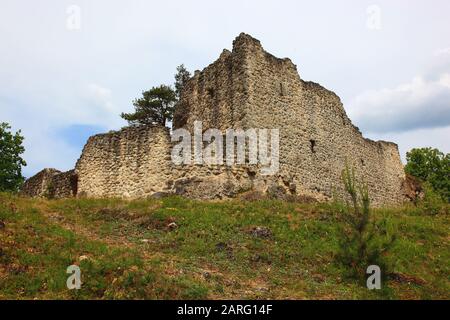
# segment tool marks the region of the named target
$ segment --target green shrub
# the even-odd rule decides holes
[[[430,183],[427,182],[423,184],[423,190],[424,194],[423,198],[419,203],[419,207],[427,214],[432,215],[436,215],[447,211],[447,204],[440,195],[435,191]]]
[[[405,167],[405,171],[406,173],[418,178],[424,182],[428,182],[431,187],[444,199],[448,202],[450,202],[450,154],[445,154],[438,149],[428,148],[422,148],[418,149],[413,149],[407,153],[407,163]]]
[[[390,235],[387,219],[376,221],[371,217],[370,200],[367,185],[363,183],[358,183],[355,177],[355,170],[347,165],[342,174],[342,180],[348,197],[345,201],[345,205],[340,212],[342,217],[343,223],[340,227],[339,238],[339,250],[336,256],[338,262],[342,264],[348,270],[348,274],[361,280],[365,279],[367,267],[371,265],[376,265],[380,267],[382,271],[383,277],[385,277],[389,268],[385,256],[387,252],[391,247],[395,240],[395,234]]]

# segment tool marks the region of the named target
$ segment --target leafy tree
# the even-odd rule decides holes
[[[130,125],[160,125],[165,126],[167,121],[171,121],[173,117],[175,103],[176,101],[176,95],[173,89],[170,86],[162,85],[158,87],[154,87],[151,89],[142,93],[142,98],[133,100],[133,104],[135,108],[135,112],[131,113],[122,113],[121,117],[128,121]]]
[[[420,179],[424,182],[428,182],[436,192],[438,192],[445,200],[450,201],[450,154],[445,154],[437,149],[429,148],[421,148],[419,149],[413,149],[407,153],[407,164],[405,167],[405,172]]]
[[[175,92],[177,100],[179,100],[181,96],[182,91],[187,81],[190,79],[191,75],[189,71],[185,68],[184,64],[181,64],[181,65],[177,67],[177,72],[175,75]]]
[[[20,131],[19,131],[14,134],[10,132],[11,126],[6,123],[0,123],[0,191],[17,191],[24,182],[24,178],[22,175],[22,166],[26,166],[26,162],[21,157],[21,155],[25,150],[22,144],[24,139]]]

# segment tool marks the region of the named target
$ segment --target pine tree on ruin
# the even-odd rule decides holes
[[[133,126],[142,125],[160,125],[165,126],[167,121],[172,121],[176,100],[177,102],[175,91],[170,86],[160,85],[160,86],[151,88],[150,90],[142,92],[142,97],[133,101],[135,109],[134,113],[122,113],[121,117],[128,121],[129,125]]]
[[[189,71],[185,68],[184,64],[181,64],[181,65],[177,67],[177,72],[175,75],[175,92],[177,100],[179,100],[181,96],[181,94],[186,83],[191,77],[191,75]]]

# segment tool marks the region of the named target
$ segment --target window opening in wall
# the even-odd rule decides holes
[[[77,175],[73,175],[72,177],[71,175],[70,181],[72,194],[73,196],[77,196],[78,192],[78,177]]]
[[[312,153],[316,153],[315,148],[316,144],[316,140],[310,140],[310,145],[311,151]]]
[[[214,98],[215,92],[213,88],[208,88],[207,90],[208,94],[210,97],[210,98]]]

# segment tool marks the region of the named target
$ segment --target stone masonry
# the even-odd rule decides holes
[[[258,166],[210,166],[200,165],[176,166],[171,160],[172,144],[169,129],[145,126],[124,128],[120,131],[93,136],[87,142],[73,174],[77,179],[76,192],[78,196],[140,198],[174,193],[194,198],[207,199],[230,198],[247,191],[306,196],[321,200],[330,199],[334,193],[342,194],[341,172],[347,162],[355,167],[359,178],[367,182],[373,203],[377,205],[398,203],[405,200],[403,186],[405,177],[397,146],[395,143],[365,139],[347,116],[339,97],[332,92],[315,83],[302,80],[295,65],[288,59],[279,59],[264,51],[259,41],[246,34],[242,34],[234,41],[232,51],[224,50],[218,60],[201,71],[196,71],[185,87],[175,113],[173,129],[184,128],[192,132],[194,121],[202,121],[204,130],[214,127],[223,131],[229,128],[263,128],[280,130],[280,171],[274,176],[261,176]],[[31,186],[37,185],[46,175],[39,174],[26,182],[24,190],[28,190],[27,195],[42,196],[42,190]]]
[[[39,197],[59,198],[72,197],[77,196],[77,176],[74,170],[71,170],[67,172],[61,172],[55,169],[44,169],[34,176],[27,180],[22,189],[21,194],[26,196]]]
[[[355,167],[357,171],[367,183],[374,203],[396,203],[403,200],[402,182],[406,179],[396,144],[382,141],[376,142],[364,138],[347,116],[339,97],[332,92],[315,83],[303,81],[300,77],[296,66],[288,59],[279,59],[264,51],[259,41],[246,34],[241,34],[234,42],[232,52],[225,50],[217,61],[201,72],[197,72],[188,84],[174,120],[175,127],[185,127],[191,129],[195,120],[203,120],[203,128],[218,128],[223,130],[229,127],[242,128],[280,128],[280,176],[294,183],[297,193],[311,196],[320,199],[330,198],[333,192],[342,193],[341,173],[346,161]]]

